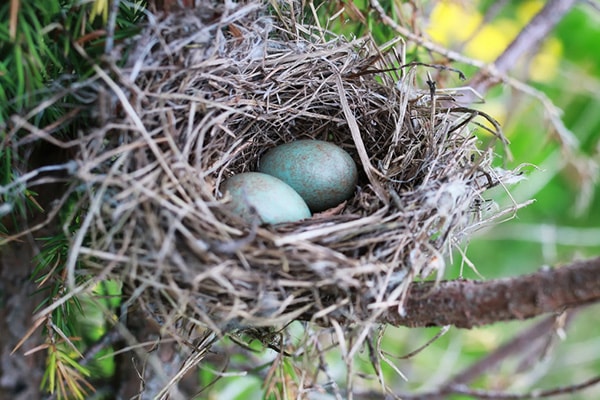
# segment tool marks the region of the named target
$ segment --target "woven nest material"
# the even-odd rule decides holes
[[[393,304],[400,307],[412,279],[442,272],[451,248],[461,242],[487,211],[481,193],[498,183],[491,161],[491,151],[478,149],[472,121],[480,114],[455,104],[451,96],[435,94],[427,87],[416,87],[417,77],[430,69],[426,66],[399,66],[399,61],[367,39],[349,41],[314,26],[300,24],[294,17],[270,12],[261,2],[196,9],[169,15],[150,24],[131,47],[127,65],[102,76],[108,88],[101,105],[103,125],[87,135],[78,176],[89,188],[89,213],[82,226],[86,239],[77,250],[81,269],[122,281],[132,299],[137,299],[164,322],[184,317],[215,330],[244,326],[274,326],[296,319],[353,322],[372,320]],[[227,177],[256,169],[262,154],[271,147],[299,139],[325,139],[345,149],[357,164],[360,176],[354,196],[339,206],[299,222],[271,226],[249,225],[230,213],[221,186]]]

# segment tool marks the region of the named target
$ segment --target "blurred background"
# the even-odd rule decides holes
[[[485,279],[520,275],[532,272],[544,266],[555,266],[600,254],[600,188],[597,184],[600,143],[600,52],[592,50],[600,40],[600,11],[596,2],[579,2],[563,19],[541,45],[518,63],[510,74],[546,95],[563,112],[559,117],[573,137],[572,143],[560,143],[548,111],[537,98],[505,86],[495,87],[486,97],[486,103],[477,107],[488,112],[501,122],[505,135],[509,138],[513,160],[507,163],[510,168],[529,163],[536,168],[526,168],[527,180],[516,185],[510,191],[517,203],[532,199],[537,201],[521,210],[510,220],[481,231],[468,245],[467,256]],[[557,335],[540,351],[526,352],[499,364],[499,368],[480,377],[477,382],[482,387],[504,389],[516,392],[575,384],[598,375],[600,368],[600,306],[594,305],[577,313],[566,327],[564,337]],[[433,4],[426,30],[434,40],[452,48],[463,48],[466,54],[480,60],[493,61],[546,1],[523,1],[439,2]],[[467,331],[452,330],[443,340],[420,354],[424,361],[445,360],[458,370],[495,349],[515,335],[542,318],[533,321],[515,322]],[[600,387],[596,386],[580,393],[564,395],[560,398],[583,399],[600,398]],[[458,262],[448,272],[447,278],[457,277],[461,269]],[[504,205],[512,201],[503,195],[496,199]],[[475,274],[466,267],[463,275],[475,279]],[[428,376],[427,367],[421,367],[422,378]],[[441,365],[432,376],[440,374]]]

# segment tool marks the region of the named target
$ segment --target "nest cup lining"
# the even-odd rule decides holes
[[[445,255],[487,211],[481,193],[497,183],[486,178],[493,175],[490,151],[480,150],[469,123],[478,113],[455,105],[452,98],[415,87],[416,77],[425,67],[407,67],[395,73],[374,72],[397,67],[397,59],[382,53],[368,40],[345,40],[281,14],[267,15],[262,4],[251,3],[216,7],[171,14],[146,28],[124,68],[114,70],[131,99],[131,107],[117,107],[103,128],[104,140],[90,140],[83,162],[89,166],[79,177],[93,187],[102,188],[103,206],[95,213],[89,236],[94,255],[81,254],[82,266],[103,269],[106,276],[123,280],[126,288],[162,321],[173,321],[183,317],[215,330],[247,326],[275,326],[298,318],[355,322],[373,319],[391,305],[400,304],[413,277],[443,271]],[[360,175],[356,194],[345,203],[305,221],[274,226],[248,225],[229,213],[220,189],[223,180],[235,174],[257,170],[258,159],[270,147],[300,139],[317,139],[332,142],[346,150],[356,162]]]

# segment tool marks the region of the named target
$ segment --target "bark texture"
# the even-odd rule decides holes
[[[0,246],[0,399],[21,400],[37,400],[42,398],[43,394],[40,387],[46,364],[46,351],[37,351],[29,355],[24,355],[30,350],[44,343],[41,327],[37,329],[19,349],[13,352],[16,346],[28,332],[34,323],[33,316],[36,309],[48,296],[48,291],[41,291],[32,278],[33,271],[37,264],[36,258],[42,244],[40,238],[54,236],[59,228],[59,224],[48,224],[13,241]],[[56,183],[35,185],[32,189],[37,193],[35,200],[43,212],[26,207],[29,211],[26,216],[16,214],[5,216],[0,222],[7,230],[9,235],[24,231],[45,221],[56,199],[61,198],[66,186]],[[18,158],[23,159],[23,170],[31,171],[43,166],[63,163],[69,157],[69,153],[48,144],[23,149]]]
[[[588,260],[575,262],[567,266],[544,269],[532,274],[509,278],[485,281],[459,280],[442,282],[437,285],[433,282],[412,283],[403,316],[398,311],[398,307],[392,307],[384,314],[380,322],[400,326],[416,327],[453,325],[462,328],[470,328],[502,321],[525,319],[548,313],[560,313],[566,309],[600,301],[600,257]]]
[[[24,336],[33,324],[32,317],[34,310],[43,299],[43,295],[34,295],[36,288],[35,284],[30,280],[32,269],[31,260],[34,253],[33,239],[22,242],[15,242],[0,247],[0,395],[0,399],[23,400],[36,400],[41,399],[40,384],[44,368],[44,352],[39,352],[27,357],[24,353],[43,342],[40,330],[33,334],[18,351],[13,354],[13,349]]]

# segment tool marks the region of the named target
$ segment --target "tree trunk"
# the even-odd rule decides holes
[[[0,247],[0,363],[0,399],[23,400],[34,400],[41,399],[40,383],[43,375],[45,361],[44,356],[46,352],[38,352],[26,357],[25,353],[42,342],[41,331],[37,330],[24,344],[19,350],[11,354],[15,346],[26,334],[33,324],[32,316],[35,308],[39,305],[43,298],[42,294],[34,294],[37,288],[30,278],[33,266],[31,260],[36,252],[34,238],[28,237],[22,242],[14,242]]]

